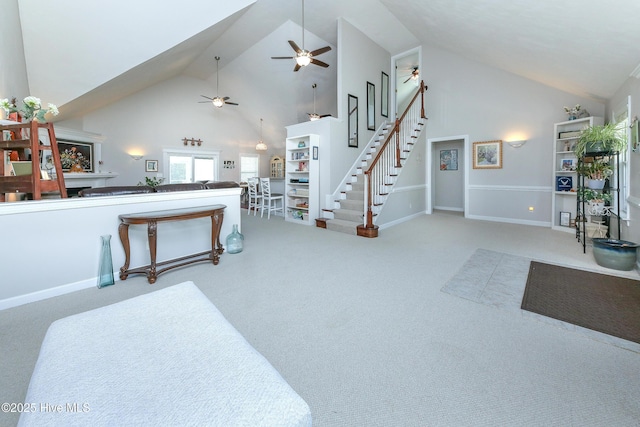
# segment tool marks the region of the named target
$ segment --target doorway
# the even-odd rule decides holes
[[[403,113],[421,81],[419,70],[421,70],[421,47],[418,47],[391,57],[392,63],[391,91],[392,95],[392,111],[390,117],[396,118]]]
[[[427,152],[429,158],[427,164],[428,189],[427,202],[428,207],[427,213],[431,214],[435,210],[465,214],[466,198],[466,184],[467,170],[465,150],[468,143],[468,136],[455,136],[451,137],[427,139]]]

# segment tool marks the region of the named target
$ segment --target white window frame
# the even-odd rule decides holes
[[[251,153],[240,153],[239,156],[240,171],[239,176],[240,181],[244,181],[242,179],[242,158],[245,157],[252,158],[256,158],[257,164],[257,170],[254,176],[259,177],[260,175],[260,156],[259,154]]]
[[[620,177],[620,220],[629,220],[629,216],[628,199],[630,192],[629,186],[631,177],[629,165],[631,149],[631,144],[628,143],[625,151],[619,154],[619,164],[614,173]],[[613,123],[625,122],[624,130],[628,142],[631,141],[631,130],[629,126],[631,121],[631,96],[627,96],[626,102],[617,105],[611,112],[611,119]],[[617,207],[617,198],[614,198],[612,206],[615,210]],[[615,174],[612,178],[616,179]]]
[[[163,149],[163,171],[165,171],[166,184],[171,183],[169,182],[170,176],[170,169],[169,160],[171,155],[186,156],[192,156],[192,162],[194,158],[212,158],[214,161],[214,181],[218,181],[220,172],[220,150],[212,150],[206,151],[186,149]]]

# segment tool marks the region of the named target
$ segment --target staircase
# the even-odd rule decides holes
[[[406,162],[425,123],[424,100],[425,85],[423,81],[402,116],[393,124],[384,122],[364,149],[334,195],[333,208],[324,209],[322,213],[323,217],[316,220],[316,226],[330,230],[367,237],[377,237],[378,229],[375,222],[395,184],[403,166]]]

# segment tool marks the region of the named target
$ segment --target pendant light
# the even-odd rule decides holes
[[[262,135],[262,124],[263,120],[261,117],[260,122],[260,139],[256,145],[255,149],[258,151],[266,151],[267,149],[267,145],[263,142]]]
[[[309,114],[308,113],[310,121],[315,121],[320,119],[320,115],[316,113],[316,89],[317,85],[315,82],[312,86],[313,90],[313,113]]]

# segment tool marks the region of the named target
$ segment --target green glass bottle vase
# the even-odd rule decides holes
[[[99,269],[98,278],[98,288],[109,286],[114,284],[113,264],[112,259],[110,244],[111,235],[102,235],[101,240],[102,244],[101,249]]]
[[[243,247],[244,236],[238,231],[238,225],[234,223],[232,232],[227,236],[226,240],[227,252],[231,254],[242,253]]]

